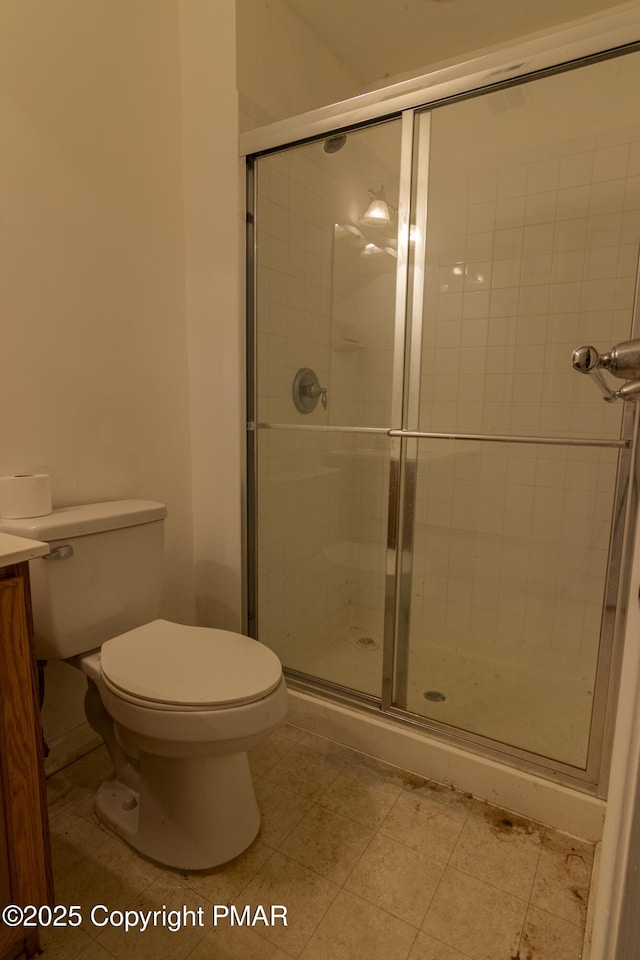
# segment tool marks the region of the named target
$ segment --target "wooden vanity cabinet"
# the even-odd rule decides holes
[[[42,751],[42,738],[30,598],[28,561],[0,567],[0,908],[8,904],[53,905],[53,887]],[[37,928],[8,927],[0,922],[0,960],[32,957],[39,949]]]

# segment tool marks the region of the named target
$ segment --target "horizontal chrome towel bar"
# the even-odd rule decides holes
[[[546,437],[503,435],[494,435],[428,432],[392,429],[387,432],[390,437],[424,439],[438,439],[463,440],[489,442],[518,443],[548,445],[604,447],[619,448],[629,448],[632,442],[627,439]]]
[[[491,442],[586,447],[617,448],[631,448],[631,439],[580,438],[510,435],[476,434],[449,432],[429,432],[377,427],[339,426],[274,423],[261,422],[257,423],[249,422],[246,428],[251,431],[257,429],[288,430],[310,432],[341,433],[384,435],[394,438],[417,439],[451,440]]]
[[[333,426],[328,425],[294,424],[271,423],[263,422],[254,423],[248,422],[247,429],[251,431],[258,429],[287,430],[310,432],[331,432],[388,435],[390,434],[390,428],[384,427]]]

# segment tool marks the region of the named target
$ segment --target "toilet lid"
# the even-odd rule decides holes
[[[101,667],[103,675],[111,685],[136,698],[183,707],[237,705],[261,699],[277,687],[282,677],[282,668],[277,656],[262,644],[246,636],[219,629],[181,625],[162,620],[156,620],[105,642],[101,649]]]

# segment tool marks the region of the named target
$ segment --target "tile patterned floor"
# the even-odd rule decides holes
[[[43,929],[44,960],[123,960],[129,958],[176,960],[461,960],[580,960],[593,856],[593,846],[388,765],[284,723],[251,756],[263,821],[260,834],[248,851],[228,865],[205,873],[186,874],[150,863],[104,829],[93,812],[92,796],[98,783],[110,774],[110,765],[102,747],[48,779],[48,787],[57,903],[82,905],[85,918],[96,902],[115,909],[203,908],[207,926],[188,926],[174,933],[164,927],[126,933],[115,927],[92,927],[86,920],[79,929]],[[237,907],[278,904],[287,906],[288,926],[230,926],[226,921],[214,927],[209,922],[212,904],[233,904]]]

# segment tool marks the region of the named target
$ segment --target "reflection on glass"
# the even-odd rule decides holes
[[[309,427],[389,426],[391,378],[393,358],[400,122],[396,121],[283,152],[257,160],[258,200],[256,214],[258,246],[257,319],[257,423]],[[274,648],[287,668],[380,697],[383,627],[389,439],[385,436],[258,428],[258,458],[258,630],[260,640]],[[302,368],[312,368],[326,394],[308,413],[292,400],[292,384]]]
[[[344,426],[390,426],[390,401],[393,358],[398,224],[397,220],[400,150],[400,121],[395,121],[344,136],[336,148],[324,149],[334,138],[258,159],[256,166],[257,190],[257,328],[258,420],[262,422]],[[291,403],[291,386],[297,369],[312,368],[327,391],[327,410],[317,407],[309,416],[301,416]],[[373,204],[386,216],[367,216]]]

